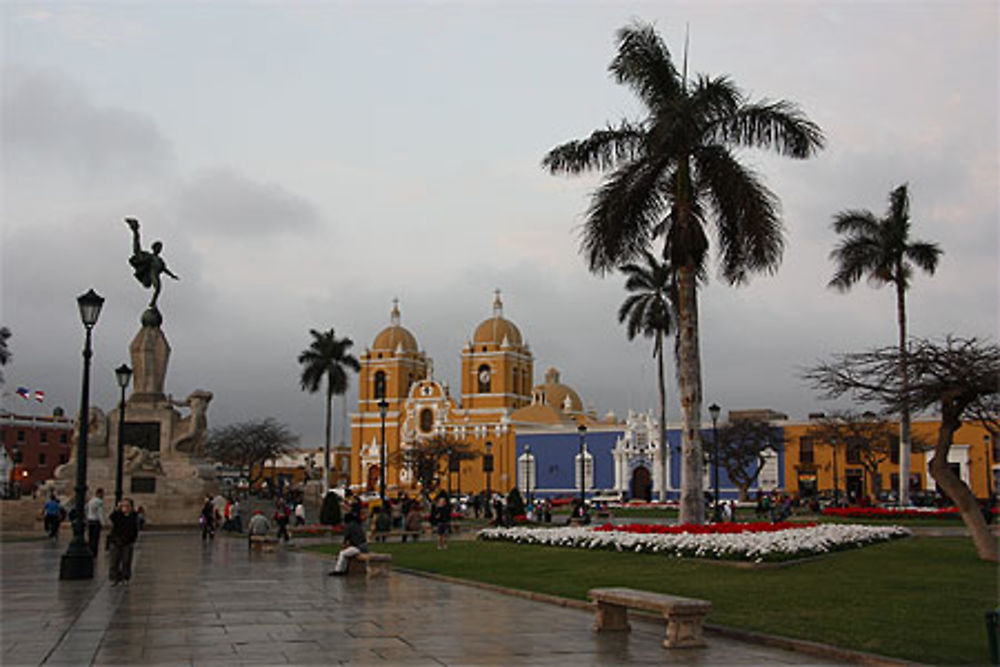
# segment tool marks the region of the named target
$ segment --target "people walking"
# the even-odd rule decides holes
[[[276,508],[273,517],[277,526],[277,539],[283,539],[286,543],[291,539],[287,529],[290,520],[291,512],[283,500],[279,499],[276,504]]]
[[[215,513],[213,503],[211,497],[206,497],[199,519],[202,530],[202,537],[203,541],[209,539],[214,539],[215,525]]]
[[[113,586],[121,584],[128,585],[131,576],[134,545],[137,540],[139,532],[139,519],[137,513],[133,512],[131,499],[123,498],[110,516],[111,529],[108,538],[110,550],[109,578]]]
[[[433,506],[431,510],[430,521],[433,528],[437,536],[437,545],[438,549],[447,549],[447,536],[450,532],[451,510],[451,506],[446,492],[442,490],[437,495]]]
[[[85,514],[87,527],[88,545],[93,556],[97,557],[99,551],[101,530],[107,521],[104,508],[103,500],[104,492],[103,488],[98,488],[93,496],[88,502],[85,509]]]
[[[43,505],[43,517],[45,530],[49,537],[53,539],[57,538],[60,524],[63,518],[64,511],[62,506],[54,492],[50,496],[49,500]]]
[[[360,517],[351,511],[345,516],[344,548],[340,550],[333,570],[327,573],[331,576],[346,576],[350,559],[361,553],[367,553],[369,550],[366,536],[360,522]]]

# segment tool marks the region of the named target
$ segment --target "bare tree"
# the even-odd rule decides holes
[[[868,492],[873,496],[877,496],[881,490],[880,465],[891,458],[896,434],[896,430],[891,422],[872,412],[860,413],[847,411],[830,414],[817,420],[807,433],[818,442],[831,446],[834,451],[833,459],[835,486],[835,497],[839,497],[839,491],[837,463],[838,453],[843,451],[847,460],[856,459],[857,464],[862,466],[868,479]]]
[[[232,424],[214,429],[210,433],[203,449],[202,454],[213,460],[245,470],[250,487],[263,478],[265,464],[269,461],[290,453],[294,450],[298,443],[299,438],[290,431],[288,427],[272,418],[267,418]]]
[[[748,488],[757,480],[766,462],[768,452],[778,453],[784,449],[785,439],[780,429],[762,419],[737,419],[718,427],[719,464],[726,469],[727,477],[738,489],[740,502],[748,500]],[[708,463],[714,463],[715,448],[707,447]]]
[[[996,540],[991,534],[970,488],[952,471],[947,462],[955,431],[966,421],[977,421],[994,431],[1000,426],[1000,346],[977,339],[949,336],[942,342],[915,340],[907,356],[909,374],[908,385],[904,394],[899,374],[900,350],[894,347],[884,347],[865,352],[841,354],[806,371],[803,376],[827,397],[835,398],[848,393],[863,402],[877,402],[888,412],[898,412],[904,403],[919,411],[936,407],[940,412],[940,425],[930,470],[939,488],[954,502],[970,532],[980,558],[996,562],[1000,556]]]

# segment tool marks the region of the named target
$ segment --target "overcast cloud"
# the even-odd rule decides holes
[[[907,299],[913,336],[998,335],[998,5],[994,2],[775,2],[531,3],[66,4],[6,3],[0,10],[3,31],[1,324],[11,327],[14,360],[4,371],[8,393],[20,385],[47,392],[44,407],[5,395],[4,408],[42,412],[58,405],[77,411],[83,334],[73,299],[91,286],[108,299],[95,333],[93,402],[110,410],[117,394],[112,369],[124,361],[148,295],[130,275],[127,215],[141,219],[144,245],[160,238],[169,267],[182,279],[166,283],[160,303],[173,353],[166,385],[177,398],[203,387],[216,393],[209,414],[212,425],[270,415],[288,423],[310,446],[322,443],[323,399],[300,392],[295,359],[315,327],[351,336],[359,355],[387,322],[392,299],[400,298],[403,321],[434,360],[436,376],[457,388],[460,350],[490,308],[494,288],[504,293],[505,314],[519,326],[535,353],[536,382],[551,365],[599,412],[650,409],[657,402],[650,343],[627,341],[614,315],[623,297],[622,278],[591,276],[578,253],[578,229],[599,177],[553,178],[538,166],[548,148],[642,111],[633,96],[605,73],[614,52],[614,31],[635,17],[654,23],[680,60],[686,23],[691,28],[690,71],[728,75],[753,96],[796,101],[826,132],[829,148],[812,161],[794,162],[755,152],[743,154],[781,200],[788,242],[781,271],[732,290],[713,277],[700,298],[705,399],[729,409],[771,407],[798,417],[828,407],[797,379],[798,369],[832,353],[893,343],[896,334],[892,291],[859,284],[849,295],[829,291],[832,214],[850,207],[884,213],[891,188],[908,181],[915,237],[939,242],[945,251],[937,276],[917,276]],[[670,386],[670,416],[677,419],[676,390]]]

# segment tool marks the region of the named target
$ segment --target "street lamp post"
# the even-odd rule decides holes
[[[116,379],[121,391],[121,398],[120,402],[117,441],[117,456],[115,497],[116,505],[121,501],[123,494],[123,459],[125,412],[125,391],[129,384],[132,374],[132,370],[127,364],[123,364],[115,370]]]
[[[381,419],[381,436],[380,459],[380,476],[379,489],[380,501],[384,507],[386,496],[385,497],[386,474],[386,453],[385,428],[388,403],[384,397],[379,400],[378,406]]]
[[[487,441],[485,445],[486,452],[483,458],[483,468],[486,478],[486,489],[485,518],[492,518],[492,500],[491,477],[494,465],[492,450],[492,443]]]
[[[716,403],[709,406],[709,410],[713,424],[714,450],[713,464],[714,472],[714,508],[713,515],[714,521],[720,521],[719,502],[719,443],[717,425],[718,419],[721,409]]]
[[[585,489],[586,485],[585,474],[585,439],[587,428],[585,424],[578,425],[579,441],[580,475],[580,505],[581,517],[583,516],[585,505]]]
[[[83,354],[83,372],[79,428],[79,436],[77,446],[77,468],[75,492],[75,516],[73,524],[73,538],[61,559],[60,568],[60,579],[76,580],[93,578],[93,556],[84,538],[85,525],[84,508],[84,498],[86,493],[87,471],[87,451],[89,424],[89,405],[90,369],[92,354],[92,330],[98,320],[104,299],[91,289],[77,299],[79,311],[86,333]]]

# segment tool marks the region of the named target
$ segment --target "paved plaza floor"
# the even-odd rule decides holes
[[[281,547],[272,553],[249,552],[243,539],[220,538],[204,544],[196,533],[154,533],[143,534],[137,549],[133,580],[129,587],[111,587],[104,576],[106,553],[99,556],[93,581],[59,581],[57,571],[68,540],[2,543],[2,586],[0,601],[3,665],[170,664],[214,664],[553,665],[683,664],[687,665],[762,664],[829,664],[810,656],[711,635],[705,649],[667,650],[661,647],[663,624],[635,619],[631,633],[593,633],[592,613],[399,572],[367,581],[361,578],[326,576],[332,562],[326,557]]]

